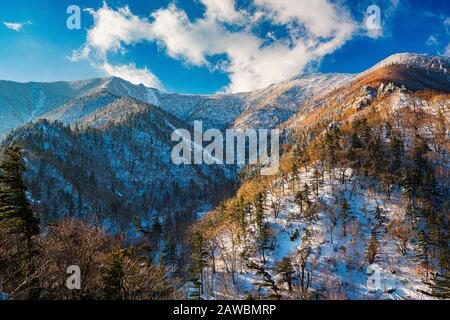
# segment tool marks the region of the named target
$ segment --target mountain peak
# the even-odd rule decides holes
[[[404,86],[409,89],[414,91],[430,89],[445,92],[449,92],[448,84],[450,81],[450,59],[447,57],[424,54],[406,53],[398,53],[390,56],[377,64],[373,67],[362,73],[356,79],[360,85],[372,85],[376,86],[382,83],[386,84],[391,82],[398,86]]]
[[[399,53],[390,56],[374,66],[374,67],[368,70],[378,69],[383,67],[397,65],[402,65],[402,66],[419,68],[438,69],[443,72],[448,73],[450,69],[450,57],[431,55],[427,54],[405,53]]]

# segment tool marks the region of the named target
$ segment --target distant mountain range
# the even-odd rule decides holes
[[[400,54],[388,58],[362,74],[315,74],[296,77],[257,91],[237,94],[187,95],[165,93],[155,89],[134,85],[120,78],[108,78],[71,82],[39,83],[17,83],[0,80],[0,133],[3,137],[3,146],[12,142],[21,143],[26,150],[30,195],[37,209],[50,220],[71,214],[91,219],[94,214],[110,221],[112,225],[126,226],[134,214],[152,219],[163,211],[165,218],[178,211],[200,211],[201,207],[219,201],[236,186],[237,168],[209,166],[191,166],[177,167],[170,162],[171,136],[173,128],[187,128],[196,120],[202,120],[205,128],[290,128],[309,124],[302,123],[302,113],[324,104],[335,105],[350,104],[357,108],[363,108],[380,93],[402,87],[412,90],[435,90],[450,93],[450,63],[448,58],[428,55]]]
[[[132,97],[141,102],[154,105],[187,123],[191,123],[195,120],[202,120],[207,127],[224,128],[235,126],[248,126],[273,127],[285,121],[297,112],[301,104],[311,97],[337,87],[350,80],[354,76],[337,74],[325,75],[320,74],[297,78],[254,92],[235,94],[195,95],[185,95],[164,93],[155,89],[134,85],[120,78],[107,78],[73,82],[39,83],[28,83],[24,84],[5,81],[0,81],[0,135],[29,122],[44,118],[50,121],[58,121],[68,124],[83,123],[84,119],[90,115],[125,97]]]

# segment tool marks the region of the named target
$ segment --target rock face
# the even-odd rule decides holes
[[[370,106],[377,96],[378,94],[377,90],[368,85],[367,85],[362,88],[361,93],[361,97],[357,103],[357,111],[361,111]]]

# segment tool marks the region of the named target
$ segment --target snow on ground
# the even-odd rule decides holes
[[[38,93],[37,101],[36,101],[34,110],[32,112],[28,120],[28,122],[29,122],[35,119],[35,117],[42,113],[42,111],[43,111],[46,99],[47,98],[45,94],[42,90],[39,90]]]
[[[316,222],[312,223],[300,218],[300,208],[295,202],[295,194],[292,190],[291,183],[279,186],[268,193],[267,205],[277,198],[274,194],[284,193],[281,198],[280,214],[276,217],[270,208],[267,213],[267,221],[276,239],[274,250],[267,250],[267,271],[277,280],[274,270],[277,263],[285,257],[292,257],[302,246],[302,240],[308,230],[311,236],[310,241],[312,252],[309,264],[312,275],[312,289],[322,291],[326,285],[329,298],[344,299],[427,299],[417,290],[427,290],[421,280],[424,275],[420,273],[414,258],[414,248],[409,242],[406,256],[400,254],[395,241],[387,232],[385,227],[391,221],[404,214],[400,191],[394,192],[390,200],[384,195],[377,194],[351,177],[351,170],[347,170],[348,182],[342,185],[336,180],[330,183],[330,176],[325,174],[323,186],[319,189],[319,198],[321,202],[332,206],[336,198],[345,196],[350,206],[350,211],[355,218],[347,224],[348,233],[344,238],[342,222],[338,222],[333,234],[333,244],[331,241],[330,220],[324,211],[320,211]],[[212,274],[210,267],[205,269],[205,299],[226,298],[245,298],[248,294],[258,292],[258,278],[243,266],[239,258],[233,260],[232,255],[238,257],[243,251],[243,245],[234,251],[229,230],[216,240],[222,249],[216,251],[216,274]],[[370,266],[365,259],[366,244],[370,238],[373,228],[377,226],[373,213],[377,206],[385,212],[386,222],[379,228],[378,235],[380,250],[378,259]],[[296,190],[312,179],[312,170],[300,174],[300,183],[296,185]],[[230,267],[231,263],[236,263],[238,272],[235,282],[230,281]],[[299,238],[290,240],[294,230],[299,230]],[[258,263],[262,260],[255,254],[249,259]],[[317,202],[316,196],[311,195],[310,200]],[[297,298],[286,296],[287,291],[283,290],[284,298]],[[340,213],[339,200],[335,210]],[[262,294],[270,292],[262,290]]]

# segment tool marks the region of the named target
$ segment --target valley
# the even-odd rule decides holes
[[[77,239],[89,249],[93,243],[103,247],[93,261],[103,261],[110,244],[118,250],[114,259],[123,259],[131,271],[139,269],[128,251],[136,251],[152,265],[142,276],[170,281],[173,291],[156,290],[160,297],[184,298],[193,287],[202,299],[436,299],[448,283],[449,174],[450,62],[449,57],[398,53],[360,74],[314,74],[296,77],[260,90],[238,94],[184,95],[163,92],[114,77],[73,82],[41,83],[17,83],[0,81],[0,133],[2,150],[17,145],[22,152],[25,171],[26,197],[39,218],[42,229],[48,231],[36,236],[44,249],[46,241],[57,241],[60,233],[70,232],[58,229],[58,224],[85,230],[94,240]],[[172,139],[174,129],[193,129],[199,120],[205,129],[278,129],[281,133],[281,169],[273,176],[261,176],[258,165],[246,166],[173,163],[171,153],[176,144]],[[52,255],[60,257],[56,270],[78,254],[64,255],[58,245]],[[79,298],[98,295],[95,285],[79,293]],[[66,294],[49,290],[48,297],[64,298]]]

